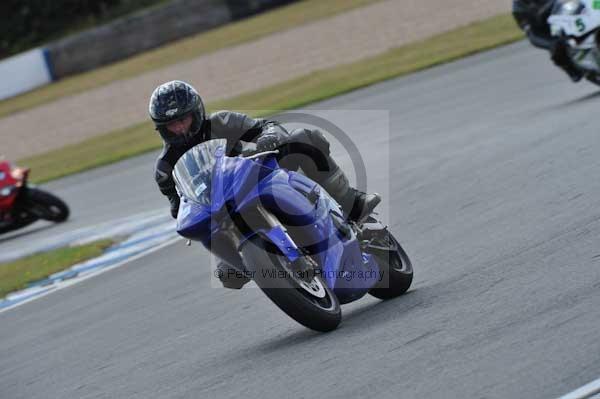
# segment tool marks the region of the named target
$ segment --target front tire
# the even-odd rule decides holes
[[[40,189],[34,188],[28,188],[27,195],[27,210],[42,219],[58,223],[66,221],[69,217],[70,211],[66,203],[54,195]]]
[[[327,332],[336,329],[341,321],[341,309],[337,297],[318,275],[313,276],[309,281],[305,281],[289,273],[290,263],[288,259],[280,254],[275,246],[256,236],[243,245],[242,252],[245,265],[253,272],[254,281],[270,300],[289,316],[306,327],[321,332]],[[304,256],[295,262],[310,262]]]
[[[377,285],[369,290],[369,294],[377,298],[384,300],[394,298],[403,294],[409,289],[413,279],[413,269],[412,264],[407,254],[390,232],[386,230],[384,236],[378,239],[376,243],[379,248],[367,249],[370,254],[374,256],[382,272],[383,278]]]
[[[39,219],[35,216],[24,211],[22,214],[15,215],[15,220],[11,223],[0,227],[0,234],[11,232],[25,227],[33,223]]]

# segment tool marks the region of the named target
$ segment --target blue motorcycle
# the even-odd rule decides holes
[[[190,240],[199,241],[214,254],[228,263],[244,276],[251,278],[278,307],[299,323],[311,329],[324,332],[334,330],[341,321],[340,305],[357,300],[368,293],[380,299],[388,299],[401,295],[409,289],[413,276],[411,261],[403,249],[386,227],[371,216],[360,224],[347,221],[338,203],[319,185],[302,174],[280,168],[276,158],[277,150],[236,157],[227,156],[227,140],[215,139],[197,145],[184,154],[176,164],[173,174],[181,200],[177,229],[180,235]]]

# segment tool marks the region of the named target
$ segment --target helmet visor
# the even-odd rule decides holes
[[[190,132],[191,128],[194,121],[191,113],[187,114],[164,124],[164,128],[170,133],[177,135],[184,135]]]

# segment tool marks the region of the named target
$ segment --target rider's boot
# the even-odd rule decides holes
[[[217,275],[222,284],[224,288],[235,289],[240,289],[246,284],[252,280],[244,275],[244,274],[223,261],[220,261],[217,266]]]
[[[551,57],[556,66],[557,66],[564,70],[573,82],[577,82],[581,80],[584,75],[582,71],[575,65],[571,59],[568,54],[568,45],[565,40],[559,38],[554,44],[551,49]]]
[[[330,160],[332,166],[332,171],[320,184],[341,206],[348,219],[357,223],[361,222],[369,216],[381,201],[381,197],[378,193],[369,194],[361,192],[350,186],[348,179],[344,173],[334,161]]]
[[[584,74],[574,66],[566,65],[562,65],[564,66],[560,66],[567,74],[573,82],[578,82],[583,78]]]

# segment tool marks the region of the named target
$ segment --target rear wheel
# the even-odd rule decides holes
[[[373,241],[371,247],[367,248],[368,252],[375,257],[382,273],[382,280],[368,292],[373,296],[380,299],[390,299],[403,294],[408,290],[412,282],[413,276],[413,269],[412,264],[407,254],[398,242],[389,231],[385,230],[380,238]]]
[[[302,257],[292,263],[284,256],[279,253],[275,246],[256,236],[243,246],[242,251],[245,265],[253,272],[254,280],[264,293],[284,312],[299,323],[311,329],[322,332],[334,330],[341,321],[341,309],[337,297],[325,283],[319,275],[313,275],[314,267],[310,258]]]
[[[27,192],[27,210],[41,219],[42,219],[58,223],[66,221],[68,219],[70,211],[66,203],[59,198],[43,190],[35,188],[29,188]]]

